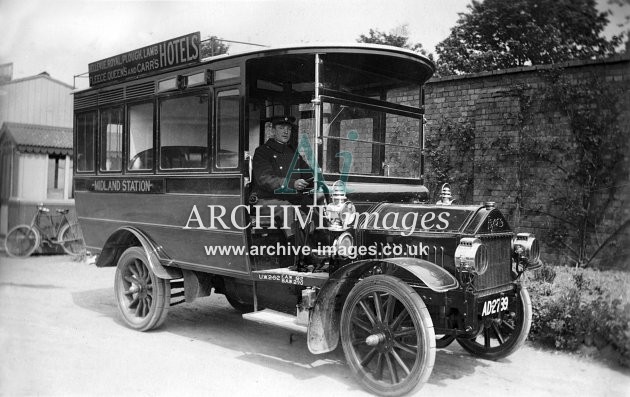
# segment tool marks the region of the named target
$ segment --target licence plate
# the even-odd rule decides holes
[[[498,313],[507,310],[509,305],[509,300],[507,296],[502,296],[504,297],[500,297],[493,299],[489,300],[483,303],[481,314],[481,316],[486,316]]]

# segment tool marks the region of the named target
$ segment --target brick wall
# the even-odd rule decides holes
[[[440,167],[450,164],[451,187],[458,202],[473,203],[492,201],[506,214],[512,226],[519,231],[533,232],[547,242],[553,238],[552,232],[562,221],[557,219],[564,203],[555,201],[561,188],[567,194],[578,190],[568,184],[559,168],[570,167],[577,144],[572,136],[569,118],[560,111],[548,107],[543,95],[548,92],[550,74],[557,70],[570,84],[585,85],[595,78],[619,90],[617,125],[630,140],[630,56],[626,55],[598,61],[576,61],[550,67],[546,66],[527,67],[468,75],[433,79],[425,86],[425,104],[427,123],[425,130],[427,142],[443,150],[441,158],[433,159],[436,166],[427,161],[426,176],[427,185],[437,200],[439,182],[437,176]],[[630,156],[626,154],[614,175],[614,185],[618,187],[609,204],[607,192],[602,192],[597,204],[603,207],[595,233],[591,238],[590,250],[602,242],[624,222],[630,219]],[[597,256],[599,265],[630,268],[630,228],[626,228],[608,247]],[[522,152],[532,140],[543,147],[556,148],[555,156],[563,160],[559,163],[552,164],[544,159],[534,159]],[[449,134],[460,133],[465,127],[474,134],[473,143],[464,148],[450,147]],[[558,263],[569,263],[569,251],[555,247],[543,246],[546,260]],[[576,233],[580,225],[576,225],[570,233]]]

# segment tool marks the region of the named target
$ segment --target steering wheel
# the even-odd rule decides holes
[[[314,183],[314,177],[311,177],[305,180],[309,185],[304,189],[303,194],[304,196],[308,196],[312,197],[315,194],[317,194],[317,188]],[[330,191],[328,187],[323,180],[319,182],[319,186],[322,188],[324,196],[324,205],[331,202],[330,195]]]

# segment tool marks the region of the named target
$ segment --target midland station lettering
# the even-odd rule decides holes
[[[150,192],[152,184],[151,181],[145,180],[98,180],[94,182],[94,191],[99,192]]]
[[[183,64],[191,63],[200,59],[200,35],[198,32],[192,34],[145,47],[112,57],[89,64],[89,77],[91,86],[97,84],[119,79]]]

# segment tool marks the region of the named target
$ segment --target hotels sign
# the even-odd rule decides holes
[[[178,66],[200,62],[200,53],[201,47],[200,32],[195,32],[187,35],[165,41],[108,58],[94,62],[89,64],[89,80],[92,87],[132,77],[138,77],[144,74]]]

